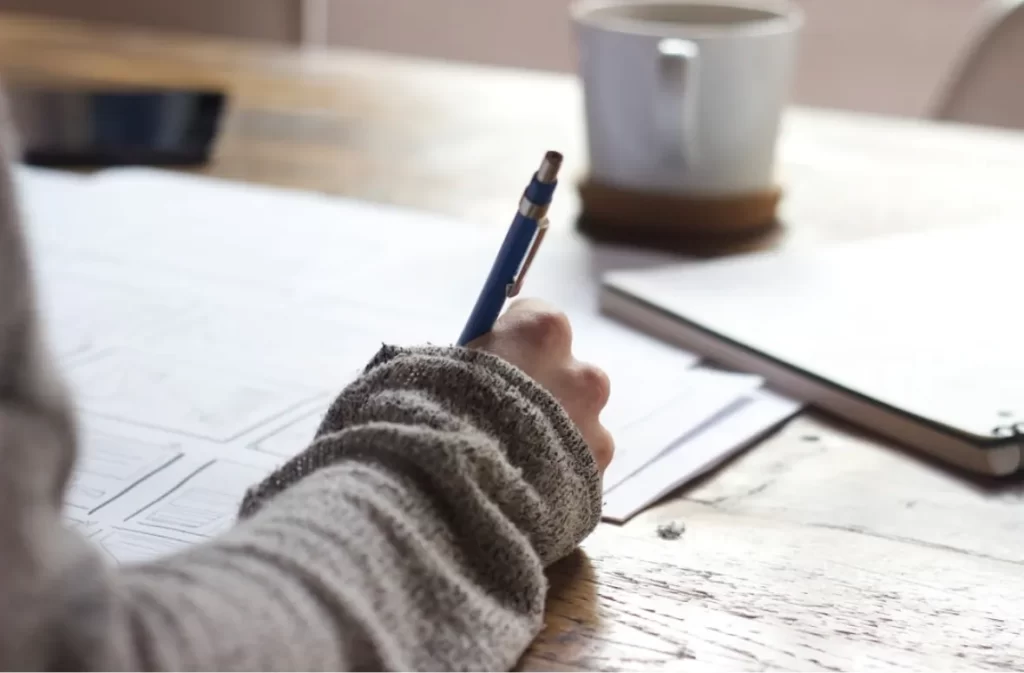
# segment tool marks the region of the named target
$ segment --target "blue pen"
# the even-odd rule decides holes
[[[504,306],[506,299],[518,294],[526,273],[535,255],[548,226],[546,215],[557,184],[557,175],[562,163],[562,154],[549,150],[523,193],[519,207],[474,307],[458,341],[458,345],[464,346],[475,339],[491,331]]]

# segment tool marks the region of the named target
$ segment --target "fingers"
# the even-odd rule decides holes
[[[566,314],[540,299],[525,298],[513,301],[497,321],[492,331],[471,343],[470,347],[478,348],[492,352],[519,367],[556,397],[579,430],[594,456],[599,468],[603,472],[610,462],[614,452],[614,443],[609,431],[600,423],[600,415],[609,401],[611,390],[609,378],[603,370],[591,364],[578,361],[573,356],[573,331]]]
[[[538,353],[551,358],[565,358],[571,353],[573,333],[568,317],[563,313],[544,301],[532,298],[515,300],[498,320],[495,329],[514,333],[525,346],[535,349]]]
[[[602,411],[609,401],[611,393],[611,381],[604,370],[593,365],[584,363],[579,365],[580,369],[578,375],[581,385],[587,392],[588,398],[592,405],[591,409],[598,414]]]
[[[565,314],[539,299],[518,299],[511,303],[506,311],[497,320],[492,331],[469,343],[467,347],[493,351],[512,360],[522,360],[538,365],[564,360],[571,356],[572,340],[572,329],[568,318]]]
[[[602,474],[610,463],[614,454],[614,439],[600,421],[600,415],[610,398],[611,390],[609,378],[603,370],[590,364],[575,361],[564,369],[556,393],[569,417],[576,424],[593,455]]]
[[[615,447],[614,440],[610,432],[598,422],[594,422],[591,426],[579,428],[581,433],[597,464],[599,471],[603,474],[614,458]]]
[[[611,386],[609,378],[603,370],[591,364],[575,361],[564,370],[564,394],[567,399],[567,403],[577,414],[598,416],[610,400]]]
[[[550,382],[556,388],[555,392],[574,419],[581,422],[590,416],[597,417],[608,402],[610,395],[610,382],[606,373],[594,365],[577,361],[572,355],[573,341],[572,327],[566,314],[541,299],[527,298],[514,301],[496,323],[493,334],[508,335],[525,356],[553,374],[556,380]]]

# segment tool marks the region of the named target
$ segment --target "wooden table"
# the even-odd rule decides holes
[[[996,487],[964,479],[851,430],[807,413],[726,467],[622,527],[602,526],[573,557],[553,568],[547,628],[521,663],[525,669],[639,669],[717,670],[930,668],[1024,670],[1024,511],[1020,486]],[[542,150],[556,146],[567,152],[569,173],[581,177],[586,166],[577,82],[562,76],[478,68],[353,53],[294,53],[253,45],[8,17],[0,18],[0,68],[8,80],[58,77],[114,83],[221,85],[231,92],[233,104],[214,160],[203,172],[227,178],[311,189],[448,213],[478,226],[504,227],[510,199]],[[926,227],[967,226],[993,216],[1024,216],[1024,135],[794,109],[787,120],[780,156],[787,227],[779,245],[799,246]],[[566,189],[552,216],[569,222],[579,205]],[[687,532],[677,540],[662,540],[655,532],[665,522],[684,522]]]

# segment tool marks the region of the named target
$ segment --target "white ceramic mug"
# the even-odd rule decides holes
[[[787,4],[762,5],[727,2],[584,0],[572,6],[584,92],[591,180],[614,187],[700,196],[751,193],[774,188],[775,153],[782,115],[788,99],[803,15],[797,7]]]

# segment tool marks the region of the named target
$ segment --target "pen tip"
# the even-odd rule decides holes
[[[538,178],[541,182],[548,183],[554,182],[563,161],[563,155],[555,151],[547,151],[538,171]]]

